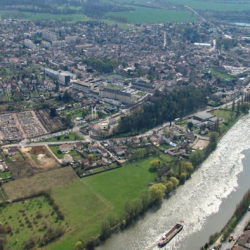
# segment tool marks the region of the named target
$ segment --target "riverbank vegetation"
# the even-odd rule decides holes
[[[230,219],[221,231],[221,232],[211,235],[208,242],[202,247],[201,246],[201,250],[207,249],[219,239],[220,239],[220,242],[222,242],[226,241],[229,236],[237,225],[241,219],[248,210],[250,203],[250,190],[248,190],[239,204],[238,204],[234,213]],[[249,222],[245,229],[247,229],[250,222]]]

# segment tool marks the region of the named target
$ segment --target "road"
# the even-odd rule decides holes
[[[199,13],[189,6],[185,6],[186,8],[198,16],[203,22],[207,22],[208,21],[199,14]]]
[[[237,240],[242,233],[244,229],[244,228],[250,220],[250,211],[247,211],[247,212],[241,220],[237,225],[235,229],[234,230],[231,235],[233,235],[234,239],[236,239]],[[235,241],[228,242],[228,239],[224,244],[222,244],[221,250],[224,250],[231,249],[235,243]]]
[[[224,250],[231,249],[234,245],[236,241],[243,232],[245,227],[250,220],[250,211],[247,211],[246,213],[237,225],[231,234],[234,238],[234,240],[230,242],[228,242],[228,238],[226,242],[222,243],[220,250]],[[219,238],[209,249],[209,250],[213,250],[215,247],[220,245],[221,244],[220,241],[221,237],[219,237]]]

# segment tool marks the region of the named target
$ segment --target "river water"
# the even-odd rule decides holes
[[[158,249],[155,242],[178,221],[183,220],[185,224],[183,230],[168,244],[163,249],[199,250],[202,245],[206,242],[211,234],[219,231],[226,223],[233,213],[237,204],[242,198],[244,194],[250,187],[250,114],[236,123],[233,127],[220,141],[216,149],[184,185],[179,187],[174,195],[163,203],[159,210],[147,212],[145,216],[130,227],[128,229],[114,235],[101,246],[96,249],[101,250],[135,250]]]

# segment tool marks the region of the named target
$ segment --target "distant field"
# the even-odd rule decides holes
[[[174,22],[191,22],[196,20],[198,18],[192,13],[187,11],[173,10],[158,9],[154,8],[140,7],[134,7],[133,5],[134,10],[132,11],[122,12],[110,13],[106,16],[118,16],[127,18],[128,23],[136,24],[143,23],[155,23]]]
[[[174,4],[178,4],[185,5],[189,6],[195,9],[201,10],[205,10],[224,11],[241,11],[250,10],[250,2],[245,0],[241,1],[236,1],[238,0],[232,1],[228,1],[210,0],[163,0],[166,2],[170,2]]]
[[[250,10],[250,2],[247,0],[242,0],[240,1],[236,0],[232,1],[214,0],[164,0],[164,2],[168,2],[173,4],[182,5],[186,5],[198,10],[203,10],[232,11],[243,11]],[[129,1],[125,0],[114,0],[114,2],[129,4],[130,2],[143,4],[144,3],[148,3],[148,1],[146,0],[133,0]],[[101,0],[104,2],[110,2],[110,0]]]
[[[47,198],[41,195],[40,197],[29,199],[25,201],[12,203],[0,208],[0,223],[9,228],[12,232],[8,234],[7,241],[8,241],[6,249],[14,249],[18,250],[23,249],[28,249],[24,247],[24,243],[31,239],[36,239],[41,238],[48,232],[49,228],[53,227],[64,226],[65,223],[61,220],[58,220],[57,216],[53,208],[49,203]]]
[[[102,21],[107,24],[112,24],[110,25],[115,24],[116,24],[122,29],[128,29],[135,28],[133,25],[124,23],[119,23],[113,20],[105,19],[102,20]]]
[[[17,180],[11,181],[2,185],[3,190],[4,190],[7,195],[8,199],[13,200],[15,200],[24,197],[28,197],[37,193],[48,190],[54,187],[61,186],[66,184],[77,178],[74,171],[69,167],[64,167],[66,168],[55,169],[57,170],[52,170],[38,174],[37,174],[32,177],[19,179]]]
[[[82,21],[86,21],[89,19],[83,14],[58,14],[40,13],[26,12],[8,11],[0,11],[0,16],[3,17],[8,17],[23,18],[28,19],[32,21],[47,20],[56,20],[73,22]]]
[[[148,189],[148,183],[152,182],[155,178],[155,174],[148,171],[150,162],[152,158],[147,159],[133,164],[130,164],[118,169],[92,176],[78,180],[61,187],[52,190],[52,196],[65,216],[65,220],[68,222],[71,232],[60,240],[52,245],[49,249],[65,250],[72,249],[78,239],[85,240],[98,235],[100,231],[100,225],[104,218],[111,214],[117,217],[123,216],[125,201],[136,199],[144,191]]]

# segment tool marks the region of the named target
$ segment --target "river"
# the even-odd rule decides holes
[[[220,141],[216,149],[184,185],[180,186],[172,197],[164,201],[161,207],[156,211],[148,211],[145,216],[132,225],[128,229],[114,235],[101,246],[96,249],[101,250],[135,250],[158,249],[155,242],[178,221],[184,220],[184,229],[168,244],[163,249],[199,250],[202,245],[207,241],[210,235],[220,230],[226,223],[233,213],[237,204],[242,198],[244,194],[250,187],[250,114],[240,119]]]

